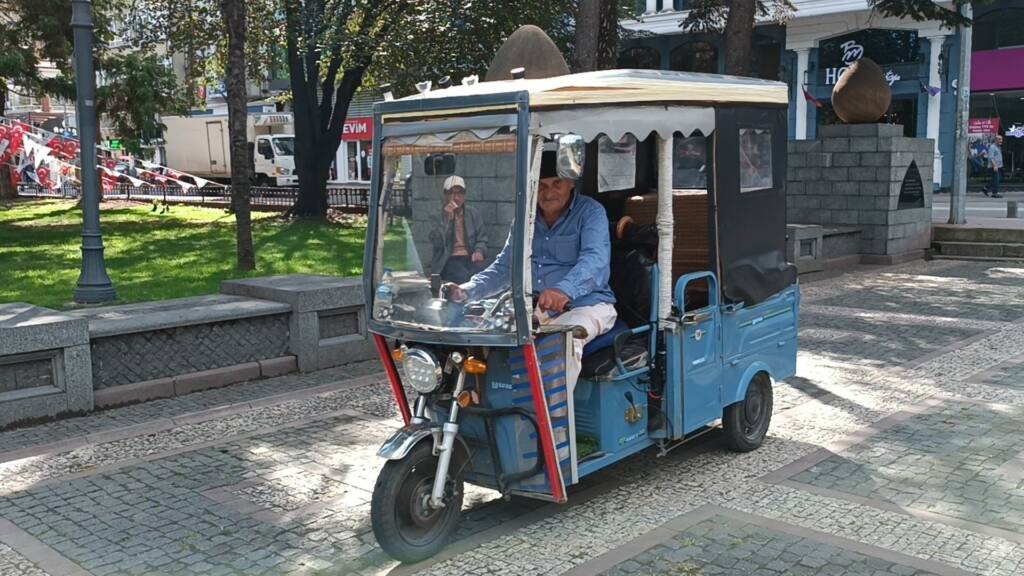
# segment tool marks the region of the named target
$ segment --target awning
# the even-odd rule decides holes
[[[581,135],[588,143],[602,133],[617,142],[626,134],[631,134],[639,140],[644,140],[653,132],[668,140],[676,131],[687,137],[697,131],[704,135],[710,134],[715,128],[715,115],[713,107],[673,106],[660,106],[606,107],[578,108],[564,110],[538,111],[531,112],[530,127],[531,133],[550,138],[557,134],[571,133]]]

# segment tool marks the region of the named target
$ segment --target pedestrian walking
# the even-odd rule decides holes
[[[1003,141],[1003,136],[997,135],[994,143],[988,147],[987,155],[989,166],[992,170],[992,174],[991,185],[983,188],[983,193],[994,198],[1001,198],[1002,196],[999,192],[999,188],[1001,180],[1001,170],[1003,167],[1003,160],[1001,148]]]

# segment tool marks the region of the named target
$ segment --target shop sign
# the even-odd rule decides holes
[[[826,85],[834,85],[850,66],[865,56],[870,58],[882,68],[886,80],[890,86],[901,80],[914,78],[918,75],[916,70],[917,36],[915,31],[869,30],[860,31],[840,38],[822,41],[820,45],[821,71],[821,81]]]
[[[998,134],[999,130],[999,118],[972,118],[968,120],[968,134]]]
[[[365,118],[358,118],[346,119],[343,126],[342,141],[361,141],[372,140],[373,132],[373,122],[372,118],[367,117]]]
[[[1024,138],[1024,126],[1018,125],[1014,125],[1009,128],[1006,132],[1006,136],[1020,138]]]

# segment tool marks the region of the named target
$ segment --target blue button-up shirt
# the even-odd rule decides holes
[[[608,217],[603,207],[597,200],[574,193],[568,209],[550,229],[539,213],[536,219],[532,244],[532,285],[535,293],[553,287],[566,294],[574,307],[616,302],[608,283],[610,274],[610,239]],[[511,235],[502,250],[492,264],[472,278],[463,287],[472,299],[493,296],[510,286]]]

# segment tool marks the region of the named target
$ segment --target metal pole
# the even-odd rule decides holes
[[[93,60],[93,29],[91,0],[72,0],[72,25],[74,33],[74,59],[76,78],[78,127],[79,131],[83,218],[82,249],[82,268],[74,293],[74,301],[80,303],[102,303],[116,299],[116,293],[105,267],[104,252],[99,216],[99,196],[96,151],[97,125],[95,95],[96,90]]]
[[[960,46],[956,101],[957,108],[953,176],[953,185],[951,190],[949,224],[966,224],[966,216],[968,149],[967,135],[970,100],[970,82],[973,27],[960,26]],[[960,8],[962,15],[969,19],[973,18],[971,3],[963,3]]]

